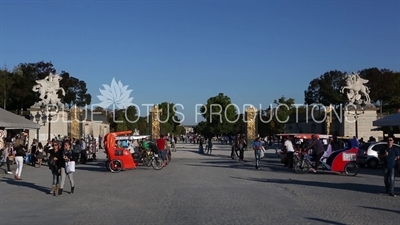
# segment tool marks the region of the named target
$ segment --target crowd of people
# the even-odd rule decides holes
[[[86,140],[84,138],[79,139],[64,137],[60,137],[49,140],[44,145],[36,139],[33,139],[31,144],[28,147],[28,137],[22,134],[17,134],[8,143],[5,139],[2,141],[7,143],[2,150],[2,158],[6,165],[6,173],[12,175],[12,172],[10,166],[15,163],[16,165],[16,170],[13,177],[17,180],[22,180],[21,177],[24,163],[33,167],[41,167],[43,163],[46,163],[52,175],[52,183],[50,193],[56,196],[58,195],[62,195],[66,179],[68,178],[71,188],[70,194],[75,192],[75,183],[73,177],[75,164],[84,164],[89,160],[96,160],[96,154],[100,146],[101,145],[93,142],[94,138],[92,137]]]
[[[31,145],[28,148],[26,136],[20,135],[16,135],[12,142],[8,142],[2,150],[2,155],[7,167],[6,174],[13,174],[9,166],[14,163],[16,164],[16,170],[14,176],[15,180],[23,180],[21,178],[24,162],[29,164],[34,167],[41,167],[42,163],[46,161],[52,176],[52,184],[50,193],[55,196],[63,194],[65,183],[68,177],[71,189],[70,193],[75,193],[75,184],[73,176],[75,170],[73,165],[81,163],[85,164],[89,158],[96,161],[96,154],[101,144],[96,144],[96,150],[92,151],[88,151],[88,146],[93,144],[82,139],[70,139],[66,137],[61,140],[56,139],[50,140],[44,145],[34,138]],[[344,142],[334,137],[328,139],[326,143],[319,139],[317,135],[312,135],[310,140],[297,139],[287,136],[282,136],[281,142],[282,146],[281,154],[284,165],[291,169],[294,167],[294,154],[296,151],[301,152],[311,152],[315,163],[312,170],[315,174],[319,166],[321,157],[326,153],[363,143],[363,139],[354,141],[358,143],[349,144],[349,142]],[[394,181],[396,168],[400,171],[400,149],[394,146],[394,137],[390,135],[387,139],[388,147],[379,151],[379,157],[382,163],[384,171],[384,180],[386,191],[389,195],[394,196]],[[178,138],[171,136],[165,136],[161,135],[153,145],[163,162],[163,167],[166,167],[169,161],[170,151],[176,151],[176,145]],[[231,145],[231,159],[239,158],[239,162],[244,162],[244,152],[248,147],[247,139],[245,135],[238,135],[231,138],[224,138],[218,139],[224,144],[229,142]],[[260,162],[261,156],[267,145],[271,145],[271,138],[265,137],[257,137],[253,143],[252,149],[254,150],[255,164],[255,169],[260,170]],[[140,140],[132,140],[126,145],[120,142],[116,143],[129,149],[132,154],[137,153],[144,156],[143,151],[150,149],[149,142],[145,139]],[[202,153],[211,154],[215,138],[207,138],[200,136],[195,136],[192,143],[199,143],[199,149]],[[371,137],[369,141],[375,141]],[[205,143],[205,150],[202,148]]]

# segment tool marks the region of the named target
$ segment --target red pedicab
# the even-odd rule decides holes
[[[132,133],[132,131],[122,131],[120,132],[114,132],[110,133],[105,136],[104,141],[105,151],[107,155],[106,168],[112,172],[119,172],[122,170],[135,169],[139,162],[133,158],[129,150],[123,147],[117,145],[117,137],[128,137],[125,139],[128,139]]]
[[[320,160],[320,167],[325,170],[328,170],[334,172],[344,173],[349,176],[356,176],[359,172],[359,166],[357,162],[357,158],[358,148],[357,140],[349,140],[348,143],[350,147],[345,148],[337,151],[329,152],[328,148],[324,155]],[[312,156],[307,153],[303,153],[302,159],[298,161],[295,166],[295,171],[298,173],[306,173],[310,171],[310,169],[316,164],[312,160]]]

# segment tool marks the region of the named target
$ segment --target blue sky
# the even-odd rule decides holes
[[[195,105],[205,103],[209,97],[225,92],[236,105],[251,104],[265,108],[282,95],[293,98],[299,103],[304,103],[304,91],[311,80],[330,70],[353,71],[372,67],[385,68],[400,71],[400,1],[210,1],[21,1],[0,1],[0,64],[10,68],[24,62],[52,61],[58,71],[65,70],[73,76],[86,81],[94,103],[101,102],[97,97],[103,84],[110,84],[113,78],[130,87],[135,104],[155,104],[165,101],[184,104],[185,124],[195,124]],[[141,107],[141,115],[145,114],[146,107]]]

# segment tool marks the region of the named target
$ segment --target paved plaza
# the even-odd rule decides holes
[[[273,150],[269,150],[266,158],[262,158],[262,171],[254,170],[254,158],[251,151],[245,154],[245,164],[229,158],[230,154],[229,146],[216,144],[212,155],[201,155],[197,153],[197,145],[189,144],[178,144],[178,152],[173,152],[172,163],[160,171],[141,166],[137,169],[113,174],[104,168],[105,154],[99,154],[99,161],[77,166],[77,171],[74,175],[76,184],[76,194],[69,194],[69,182],[65,187],[66,193],[62,196],[54,197],[48,193],[51,182],[51,174],[47,167],[37,168],[25,166],[22,175],[23,181],[13,181],[13,175],[2,175],[0,185],[0,224],[41,224],[75,225],[100,224],[168,224],[181,225],[198,224],[211,225],[236,224],[240,225],[249,224],[259,225],[268,224],[398,224],[400,216],[400,199],[384,195],[383,179],[380,170],[362,170],[358,176],[352,177],[324,172],[316,174],[297,174],[283,167]],[[400,193],[398,187],[395,192]]]

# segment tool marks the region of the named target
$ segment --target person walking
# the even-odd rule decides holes
[[[71,150],[71,145],[70,141],[65,141],[64,144],[64,149],[62,155],[63,156],[61,159],[57,160],[59,162],[58,167],[59,165],[59,172],[61,175],[61,181],[60,188],[58,192],[58,195],[62,195],[65,183],[66,178],[68,177],[70,184],[71,188],[71,192],[69,193],[73,194],[75,191],[75,185],[73,177],[73,172],[67,171],[66,167],[67,165],[66,164],[70,162],[75,162],[72,151]]]
[[[256,138],[253,144],[253,146],[256,162],[255,168],[258,170],[260,170],[260,162],[262,147],[263,146],[261,141],[261,137],[257,137],[257,140]]]
[[[163,161],[163,167],[166,167],[167,162],[167,158],[166,154],[167,154],[165,147],[167,142],[165,141],[167,140],[165,140],[163,135],[160,135],[160,138],[156,140],[157,147],[161,156],[161,158]]]
[[[33,139],[33,141],[31,145],[30,152],[29,150],[30,156],[30,160],[31,166],[35,167],[36,166],[37,156],[36,158],[37,144],[37,140],[35,139]]]
[[[39,168],[41,167],[42,162],[44,155],[44,148],[41,142],[39,142],[37,146],[35,154]]]
[[[395,182],[395,174],[396,160],[400,160],[400,149],[397,147],[393,145],[394,141],[394,136],[389,136],[387,140],[387,144],[388,143],[386,148],[379,151],[379,157],[383,163],[384,177],[384,182],[387,195],[388,194],[393,197],[396,196],[394,192]]]
[[[14,174],[11,171],[10,166],[14,161],[15,153],[13,147],[11,143],[8,143],[6,147],[3,152],[4,156],[4,158],[6,162],[7,169],[6,174]]]
[[[58,161],[62,159],[63,157],[62,151],[60,148],[60,142],[56,141],[55,140],[52,147],[49,151],[48,164],[50,170],[52,174],[52,187],[50,193],[54,195],[55,196],[57,195],[60,188],[60,169]]]
[[[240,162],[244,162],[244,150],[247,144],[244,136],[242,135],[240,135],[239,141],[238,145],[239,143],[239,160]]]
[[[17,137],[17,139],[15,142],[14,148],[15,150],[15,160],[17,167],[15,174],[15,179],[18,180],[22,180],[21,177],[24,162],[24,158],[26,155],[26,149],[24,145],[23,146],[23,141],[19,138],[21,137]]]

